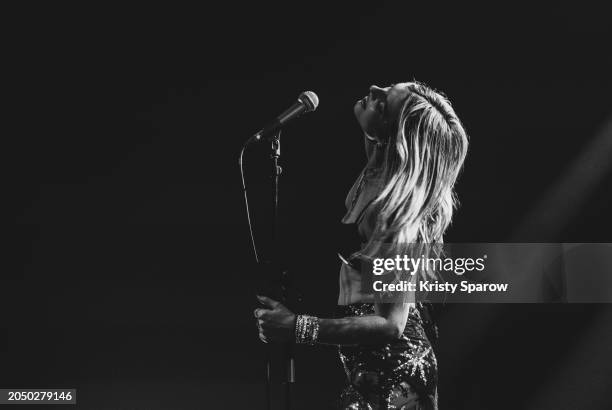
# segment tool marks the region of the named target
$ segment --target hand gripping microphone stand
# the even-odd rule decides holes
[[[270,158],[272,162],[272,212],[270,260],[267,264],[268,276],[274,278],[280,278],[280,302],[287,306],[288,302],[289,275],[287,271],[280,268],[279,242],[279,219],[278,215],[279,193],[279,183],[282,170],[278,163],[280,156],[280,129],[285,123],[305,112],[313,111],[318,105],[318,97],[313,92],[305,92],[300,95],[299,101],[282,114],[271,124],[253,136],[244,144],[240,153],[239,161],[248,222],[256,262],[261,265],[255,243],[248,205],[248,200],[242,163],[245,148],[253,141],[261,141],[266,135],[274,135],[266,138],[270,141]],[[292,392],[295,381],[294,341],[283,343],[283,359],[285,371],[285,409],[290,410]],[[272,347],[269,343],[266,347],[265,360],[265,391],[266,409],[271,410],[272,406],[272,386],[271,379],[272,357]]]

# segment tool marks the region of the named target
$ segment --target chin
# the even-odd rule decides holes
[[[363,113],[363,108],[360,103],[361,102],[356,102],[353,108],[353,111],[355,116],[358,121],[359,119]]]

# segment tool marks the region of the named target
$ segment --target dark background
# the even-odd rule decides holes
[[[194,7],[39,7],[6,14],[17,23],[8,40],[7,59],[15,72],[7,78],[18,94],[11,100],[18,126],[7,134],[5,199],[15,202],[17,228],[4,259],[17,259],[16,267],[2,270],[1,294],[0,388],[69,387],[78,389],[79,409],[216,409],[263,408],[263,356],[252,317],[256,282],[236,159],[242,142],[287,107],[305,90],[316,91],[321,102],[317,111],[284,128],[282,152],[281,224],[288,264],[305,298],[301,310],[329,316],[337,295],[337,227],[344,210],[344,197],[364,164],[361,136],[351,108],[371,84],[385,85],[416,79],[448,94],[470,137],[470,150],[457,190],[461,203],[446,242],[610,242],[611,79],[610,28],[604,11],[573,5],[537,9],[520,5],[476,7],[380,2],[314,5],[310,3],[244,4],[229,2]],[[612,312],[611,305],[549,305],[448,305],[440,315],[440,409],[604,409],[611,402]],[[297,354],[296,409],[330,408],[343,384],[343,374],[334,348],[299,348]],[[264,224],[266,149],[253,149],[245,160],[258,232]]]

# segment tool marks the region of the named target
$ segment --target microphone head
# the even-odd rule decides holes
[[[310,112],[315,110],[318,107],[319,101],[318,97],[314,92],[310,91],[305,91],[300,94],[298,98],[298,101],[302,102],[307,108],[306,112]]]

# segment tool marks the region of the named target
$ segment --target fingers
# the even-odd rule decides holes
[[[257,295],[258,300],[265,306],[270,308],[273,309],[281,305],[280,302],[274,300],[265,296],[263,296]]]
[[[258,335],[260,340],[265,343],[268,343],[268,338],[265,333],[265,331],[262,326],[263,322],[262,320],[257,320]]]
[[[267,314],[268,310],[259,308],[254,310],[254,317],[258,319],[260,319],[265,318],[266,314]]]
[[[256,326],[261,334],[262,330],[266,328],[266,324],[265,320],[262,320],[263,315],[266,311],[262,309],[257,309],[254,311],[254,315],[256,319]]]
[[[258,330],[258,335],[260,340],[265,343],[268,343],[268,340],[264,332],[264,328],[262,326],[264,322],[263,320],[257,318],[256,323]]]
[[[256,295],[261,304],[268,309],[261,308],[255,309],[253,312],[254,316],[257,320],[256,321],[259,333],[258,335],[260,340],[265,343],[269,343],[269,331],[266,320],[269,312],[274,309],[281,306],[283,304],[265,296]]]
[[[264,333],[267,329],[268,327],[266,321],[262,319],[262,318],[267,311],[263,309],[255,309],[254,314],[254,315],[256,319],[256,325],[259,332],[259,336],[261,340],[267,343],[266,337]]]

